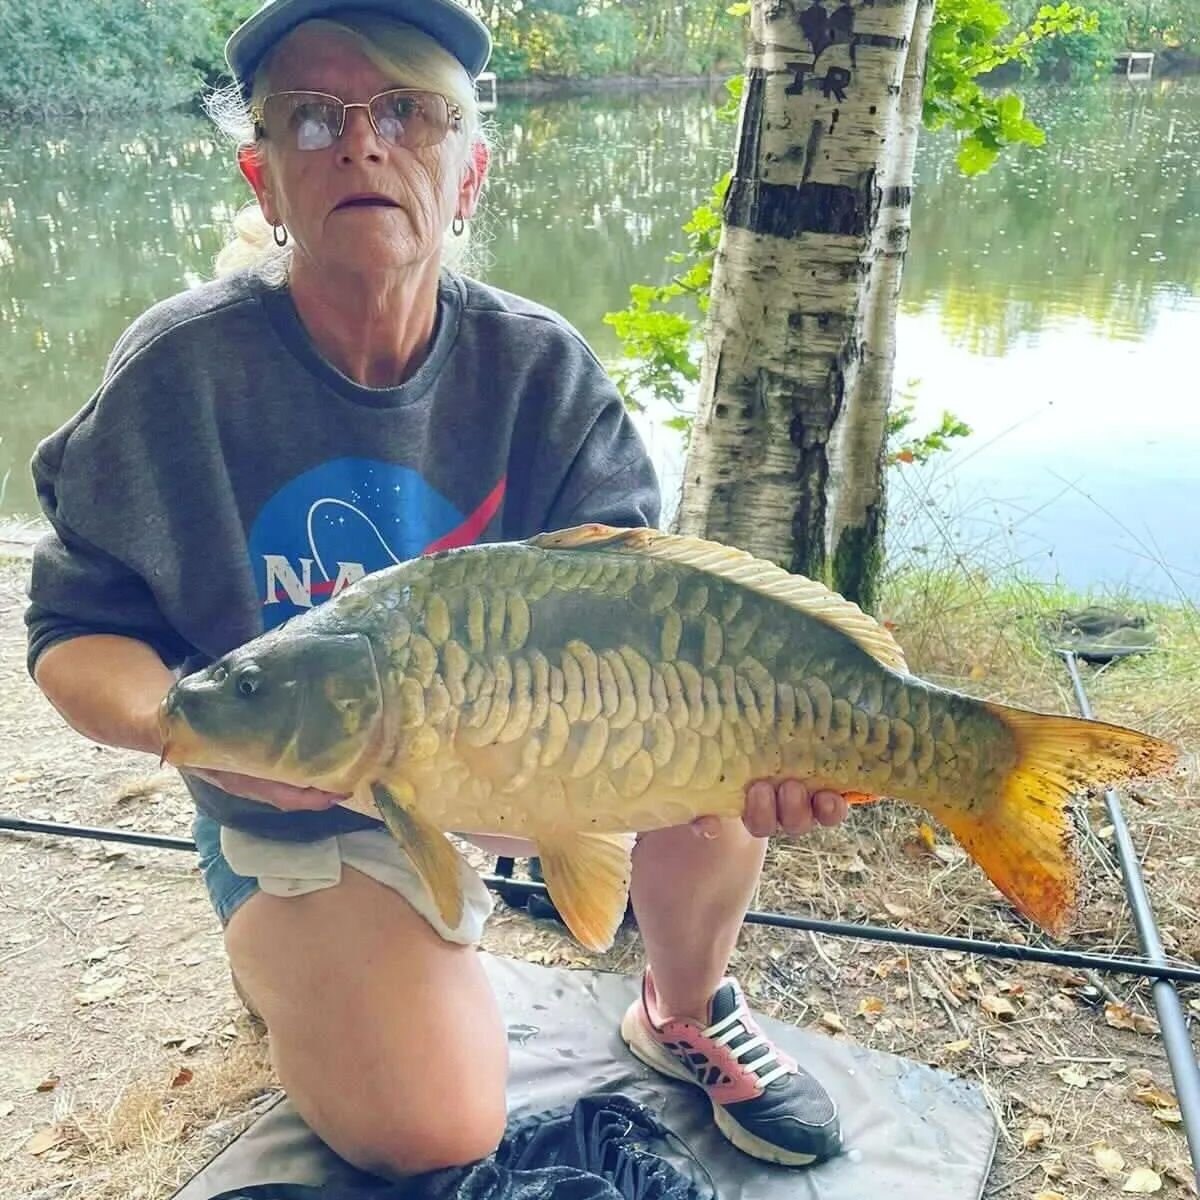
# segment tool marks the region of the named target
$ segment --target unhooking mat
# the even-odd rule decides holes
[[[994,1118],[979,1087],[928,1066],[761,1017],[765,1030],[824,1083],[839,1105],[846,1151],[839,1158],[809,1169],[776,1167],[750,1159],[729,1145],[712,1124],[710,1107],[697,1088],[658,1076],[631,1056],[617,1033],[621,1015],[636,993],[637,981],[611,973],[556,969],[482,955],[506,1017],[510,1047],[509,1114],[513,1118],[572,1105],[581,1096],[598,1092],[619,1093],[644,1105],[685,1144],[708,1171],[722,1200],[877,1200],[978,1200],[987,1179],[997,1138]],[[175,1194],[174,1200],[210,1200],[225,1191],[271,1183],[320,1184],[361,1182],[365,1178],[329,1150],[303,1123],[288,1100],[282,1098]],[[653,1149],[691,1179],[698,1173],[682,1148],[666,1142]],[[439,1097],[452,1113],[452,1096]]]

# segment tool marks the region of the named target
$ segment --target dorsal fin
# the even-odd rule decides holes
[[[766,560],[718,542],[693,537],[671,534],[650,527],[622,528],[599,524],[587,524],[532,536],[527,542],[539,548],[561,550],[632,551],[709,573],[790,606],[842,632],[883,665],[903,673],[909,673],[902,650],[888,630],[854,604],[818,582],[787,571]]]

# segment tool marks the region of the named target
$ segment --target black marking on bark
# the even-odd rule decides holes
[[[814,325],[825,334],[831,330],[844,330],[854,319],[845,313],[834,311],[789,312],[787,320],[789,331],[802,334],[806,326]]]
[[[807,183],[812,173],[814,164],[817,156],[824,131],[824,124],[818,120],[814,120],[811,125],[809,135],[805,149],[805,158],[802,176],[802,183]]]
[[[755,180],[735,180],[730,188],[726,214],[726,224],[756,233],[792,239],[806,232],[843,236],[863,236],[870,227],[873,219],[870,188],[853,188],[849,186],[808,182],[798,186],[767,183]]]
[[[857,65],[855,59],[854,8],[848,3],[844,3],[831,14],[826,11],[823,0],[814,0],[812,6],[799,14],[798,22],[814,53],[814,63],[830,47],[837,44],[845,44],[849,46],[852,65]]]
[[[911,206],[912,198],[912,186],[894,186],[883,190],[880,206],[886,208],[895,207],[905,208]]]
[[[846,88],[852,80],[852,72],[844,68],[838,67],[830,67],[822,81],[822,92],[826,99],[833,98],[843,103],[846,99]]]
[[[819,84],[823,95],[827,99],[834,95],[839,101],[844,101],[846,97],[845,90],[852,80],[852,72],[846,68],[838,66],[828,67],[825,76],[808,76],[813,64],[788,61],[787,66],[793,73],[793,79],[786,89],[786,94],[791,95],[801,94],[810,81]]]
[[[897,51],[905,49],[910,41],[906,38],[879,34],[865,33],[867,34],[856,34],[853,41],[857,45],[864,45]]]
[[[761,68],[752,68],[748,75],[741,137],[739,141],[734,183],[729,191],[732,195],[737,178],[746,179],[757,174],[757,167],[762,125],[766,74]]]

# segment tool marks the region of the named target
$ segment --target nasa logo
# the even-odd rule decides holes
[[[422,554],[477,542],[500,508],[506,483],[502,478],[473,512],[465,516],[412,469],[367,459],[345,458],[324,463],[287,483],[263,507],[250,530],[249,547],[258,593],[262,597],[264,629],[273,628],[299,612],[332,597],[363,576]]]

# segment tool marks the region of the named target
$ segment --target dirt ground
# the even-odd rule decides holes
[[[0,833],[0,1200],[153,1200],[165,1196],[247,1123],[274,1087],[263,1033],[243,1012],[231,989],[218,931],[190,854],[95,841]],[[936,1065],[981,1083],[1001,1125],[1000,1146],[987,1195],[1046,1199],[1135,1193],[1187,1194],[1187,1151],[1146,984],[1119,976],[1099,976],[748,927],[733,965],[761,1012]],[[772,847],[758,907],[1015,941],[1033,937],[963,854],[914,810],[888,803],[855,812],[845,827]],[[66,728],[25,675],[23,612],[27,562],[0,560],[0,811],[7,815],[189,836],[190,805],[176,777],[142,756],[95,746]],[[1170,953],[1190,962],[1200,958],[1200,825],[1194,752],[1182,777],[1126,804]],[[627,931],[604,959],[587,958],[558,929],[500,908],[484,947],[546,964],[636,971],[641,960],[636,935]],[[1136,954],[1102,809],[1096,804],[1086,851],[1092,894],[1073,944]],[[1045,683],[1038,698],[1071,711],[1060,685]],[[1200,988],[1181,991],[1192,1022],[1200,1020]],[[1098,716],[1121,719],[1121,704],[1094,701]],[[1126,709],[1125,716],[1156,732],[1153,715]],[[1190,751],[1200,745],[1189,724]]]

